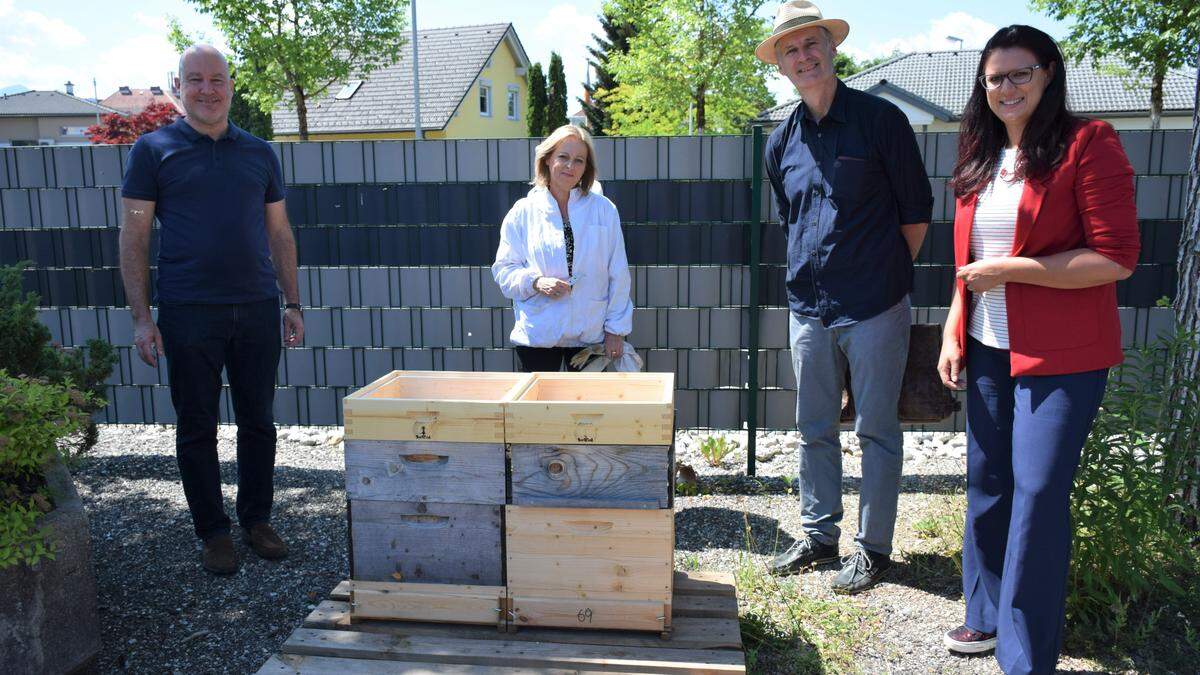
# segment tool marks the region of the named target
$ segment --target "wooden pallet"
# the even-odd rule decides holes
[[[665,641],[656,634],[619,631],[525,628],[507,634],[487,626],[360,620],[350,623],[348,582],[342,582],[305,620],[303,626],[292,633],[279,652],[264,664],[258,674],[286,674],[467,673],[474,674],[553,673],[665,673],[712,674],[745,673],[745,667],[732,574],[676,571],[674,581],[672,636]]]

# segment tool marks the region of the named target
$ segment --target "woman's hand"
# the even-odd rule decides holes
[[[944,336],[937,368],[942,382],[948,389],[961,390],[966,388],[966,382],[960,377],[963,367],[963,358],[962,349],[955,336]]]
[[[613,359],[619,358],[623,353],[624,341],[623,336],[605,332],[604,345],[605,355]]]
[[[1009,263],[1012,258],[991,258],[971,263],[960,268],[957,272],[956,277],[964,281],[969,290],[976,293],[985,292],[1008,281]]]
[[[571,291],[571,287],[566,281],[551,277],[540,277],[534,281],[534,287],[536,291],[551,298],[560,298],[565,296]]]

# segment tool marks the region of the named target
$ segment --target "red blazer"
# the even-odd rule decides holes
[[[1101,120],[1079,122],[1073,131],[1061,162],[1044,181],[1027,180],[1018,208],[1012,256],[1035,257],[1086,247],[1134,271],[1141,249],[1136,216],[1133,170],[1113,128]],[[1049,375],[1081,372],[1114,366],[1123,360],[1115,283],[1080,289],[1058,289],[1022,283],[1006,283],[1006,303],[1012,375]],[[978,196],[957,199],[954,227],[955,269],[970,263],[969,241]],[[961,280],[955,282],[965,304],[957,337],[965,346],[970,307],[970,294]]]

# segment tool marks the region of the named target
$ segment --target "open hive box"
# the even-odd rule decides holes
[[[469,373],[394,372],[345,399],[347,492],[350,500],[352,616],[524,626],[555,626],[670,631],[674,536],[672,499],[673,375],[653,373]]]

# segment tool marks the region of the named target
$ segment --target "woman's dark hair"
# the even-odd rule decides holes
[[[963,113],[958,146],[958,158],[953,173],[952,184],[956,197],[962,197],[979,192],[990,182],[1002,149],[1007,145],[1008,139],[1005,125],[989,108],[984,87],[979,79],[983,75],[986,61],[997,48],[1022,48],[1031,52],[1051,77],[1022,135],[1016,168],[1018,177],[1025,179],[1045,179],[1062,157],[1069,133],[1079,118],[1071,114],[1066,107],[1066,79],[1062,54],[1054,40],[1042,31],[1027,25],[1011,25],[1001,29],[990,38],[981,54],[971,94]]]

